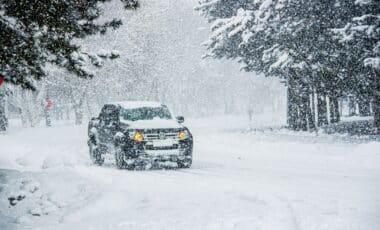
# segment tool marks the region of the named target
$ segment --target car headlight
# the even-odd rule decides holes
[[[143,133],[136,131],[133,136],[133,140],[139,142],[144,140],[144,137]]]
[[[183,130],[179,132],[178,135],[179,139],[182,140],[183,140],[189,137],[189,135],[188,131],[184,130]]]

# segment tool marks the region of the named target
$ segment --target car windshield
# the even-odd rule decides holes
[[[166,120],[172,119],[172,117],[169,110],[166,106],[162,106],[160,107],[143,107],[139,108],[129,109],[122,108],[120,111],[120,117],[125,120],[133,121],[142,120],[152,120],[156,118],[161,119],[168,119]]]

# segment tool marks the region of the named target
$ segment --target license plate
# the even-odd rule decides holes
[[[172,146],[174,143],[174,141],[169,139],[167,140],[154,140],[153,142],[153,146],[156,147],[165,147]]]
[[[167,157],[175,155],[179,155],[179,151],[177,150],[147,150],[146,153],[151,156],[162,157]]]

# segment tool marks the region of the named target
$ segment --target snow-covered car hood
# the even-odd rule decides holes
[[[176,120],[172,119],[169,120],[165,119],[155,119],[153,120],[146,120],[132,121],[122,120],[123,123],[128,124],[128,129],[176,129],[184,127],[180,125]]]

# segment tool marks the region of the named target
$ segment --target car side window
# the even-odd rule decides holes
[[[103,107],[100,114],[100,120],[104,121],[106,123],[117,122],[119,118],[119,114],[118,109],[116,106],[112,105],[107,105]]]

